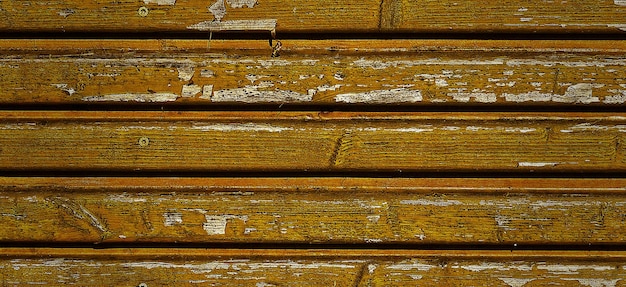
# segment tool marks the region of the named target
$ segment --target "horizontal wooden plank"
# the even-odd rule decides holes
[[[525,113],[391,113],[245,112],[82,112],[62,111],[36,112],[0,111],[0,170],[27,171],[71,170],[98,171],[165,171],[188,172],[240,171],[263,172],[288,171],[378,171],[401,172],[442,171],[520,171],[577,171],[617,172],[626,169],[624,140],[626,118],[620,113],[545,113],[541,114]]]
[[[298,41],[291,49],[286,41],[281,58],[270,58],[271,50],[265,41],[255,41],[247,46],[241,42],[223,42],[210,53],[206,53],[206,42],[173,42],[173,51],[167,53],[167,43],[129,41],[128,50],[122,50],[121,43],[104,41],[87,50],[85,42],[75,42],[74,48],[54,50],[53,42],[43,42],[42,50],[28,48],[41,42],[9,42],[2,50],[5,55],[0,60],[0,104],[51,104],[108,105],[153,103],[178,105],[271,104],[315,105],[380,105],[443,106],[458,105],[508,106],[546,105],[553,106],[623,106],[626,102],[626,60],[624,43],[612,41],[590,45],[576,41],[568,45],[550,48],[552,41],[527,47],[515,42],[504,42],[499,51],[486,51],[501,42],[478,43],[473,49],[468,42],[415,42],[391,48],[400,41],[380,41],[369,46],[362,41],[338,43],[340,52],[328,52],[328,46],[310,41]],[[447,51],[434,51],[433,45],[448,43]],[[40,56],[49,52],[55,55]],[[238,43],[244,48],[235,48]]]
[[[14,286],[53,285],[162,286],[282,286],[451,286],[544,286],[548,285],[567,286],[623,286],[626,272],[623,252],[582,252],[554,253],[550,252],[472,251],[455,252],[451,251],[399,251],[363,250],[359,251],[337,250],[312,251],[308,250],[257,250],[252,257],[244,250],[223,250],[199,249],[170,251],[131,249],[122,250],[44,249],[33,249],[19,250],[5,248],[0,256],[1,284]],[[317,257],[311,257],[311,253],[318,253]],[[153,254],[148,258],[143,256]]]
[[[395,243],[418,244],[536,245],[589,244],[623,244],[626,240],[623,230],[626,207],[626,179],[466,179],[436,178],[430,179],[312,178],[0,178],[0,242],[49,242],[118,243],[146,242],[158,243],[310,243],[391,244]]]
[[[50,2],[38,0],[26,2],[4,1],[0,3],[0,14],[5,20],[0,25],[0,31],[7,32],[39,31],[50,32],[182,32],[194,31],[199,26],[212,26],[216,24],[240,23],[244,20],[253,23],[239,29],[254,30],[257,26],[255,22],[277,20],[276,28],[279,32],[403,32],[436,33],[517,32],[526,33],[545,32],[592,33],[622,33],[626,26],[622,20],[626,15],[625,4],[620,0],[605,0],[601,1],[579,0],[549,3],[542,1],[509,1],[505,3],[493,0],[477,2],[468,0],[455,2],[383,0],[374,1],[322,0],[313,2],[268,0],[262,1],[226,0],[210,1],[188,0],[152,0],[136,1],[124,0],[111,3],[104,1],[85,1],[70,0]]]

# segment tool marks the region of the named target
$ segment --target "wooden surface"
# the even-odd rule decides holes
[[[277,33],[344,32],[489,33],[493,32],[522,33],[623,33],[626,24],[623,20],[626,15],[626,6],[622,0],[583,0],[547,2],[538,0],[528,1],[517,0],[513,1],[409,1],[405,0],[351,1],[346,0],[336,1],[325,0],[315,1],[292,0],[288,1],[270,0],[248,1],[244,0],[228,1],[169,0],[119,1],[114,2],[65,0],[61,1],[0,1],[0,15],[5,20],[0,25],[0,32],[155,32],[159,33],[174,32],[192,32],[195,24],[219,19],[223,22],[231,21],[277,19]],[[215,2],[221,2],[222,7],[216,7]]]
[[[166,286],[276,286],[280,285],[299,286],[514,286],[623,286],[626,273],[623,267],[626,258],[623,252],[580,252],[468,251],[337,250],[250,250],[173,249],[165,250],[123,249],[98,250],[74,249],[61,251],[53,249],[4,249],[0,258],[0,267],[5,284],[14,286],[49,285]],[[48,274],[44,279],[38,274]]]
[[[279,1],[275,0],[0,1],[0,178],[0,286],[9,286],[351,286],[626,286],[626,196],[626,111],[626,40],[626,0],[522,1],[450,1],[366,0]]]
[[[0,53],[11,54],[0,61],[0,103],[17,105],[32,104],[126,105],[141,103],[168,105],[247,105],[251,104],[300,105],[372,105],[443,106],[465,105],[490,106],[623,106],[626,102],[625,53],[626,47],[622,41],[587,42],[573,41],[556,46],[550,41],[522,45],[513,41],[489,41],[485,43],[459,40],[439,41],[344,41],[319,43],[314,41],[286,41],[280,58],[269,58],[271,50],[266,41],[211,41],[211,51],[207,47],[207,41],[128,41],[121,43],[110,41],[91,42],[33,41],[16,40],[0,43]],[[444,47],[436,50],[437,45]]]
[[[352,178],[116,178],[0,178],[0,242],[42,242],[123,243],[149,242],[208,243],[321,243],[384,244],[397,243],[426,245],[431,244],[527,245],[554,246],[561,244],[623,244],[626,240],[623,227],[626,202],[621,195],[626,189],[626,180],[618,179],[396,179]]]
[[[623,172],[626,167],[623,144],[626,121],[623,114],[581,113],[481,113],[355,113],[349,112],[320,113],[315,112],[39,112],[0,112],[0,169],[7,171],[68,171],[167,171],[192,172],[237,171],[258,172],[373,171],[402,172],[437,171],[521,171],[588,171]]]

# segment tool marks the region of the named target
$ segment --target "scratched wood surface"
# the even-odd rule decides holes
[[[555,246],[562,244],[623,244],[626,240],[624,226],[626,179],[436,179],[313,178],[0,178],[0,242],[16,242],[149,243],[284,243],[403,244],[528,245]]]
[[[258,172],[294,171],[301,172],[324,171],[386,171],[390,172],[455,171],[473,172],[498,171],[540,172],[565,171],[623,172],[626,167],[625,147],[626,119],[622,113],[417,113],[329,112],[156,112],[2,111],[0,115],[0,169],[7,171],[156,171],[179,172],[243,171]]]
[[[215,41],[212,52],[207,52],[206,41],[127,42],[102,41],[98,42],[26,41],[6,41],[0,50],[5,56],[0,59],[0,104],[37,104],[126,105],[133,104],[238,105],[261,104],[324,105],[426,105],[449,106],[453,105],[510,106],[623,106],[626,102],[626,47],[622,41],[608,41],[591,44],[575,41],[554,46],[548,41],[524,46],[518,41],[414,41],[407,43],[400,41],[347,41],[318,43],[314,41],[285,41],[285,48],[280,58],[273,58],[267,41],[254,41],[246,44],[240,41]],[[434,45],[447,46],[448,51],[435,50]],[[369,50],[358,50],[367,45]]]
[[[622,286],[626,283],[625,256],[623,252],[540,252],[518,251],[413,251],[391,250],[251,250],[173,249],[165,250],[125,249],[94,250],[86,249],[60,250],[40,248],[23,250],[3,248],[0,257],[0,268],[3,282],[10,286],[54,285],[109,286],[247,286],[611,286]]]
[[[211,21],[218,20],[223,24],[244,20],[250,20],[247,25],[253,28],[264,20],[276,20],[277,32],[410,32],[433,33],[487,33],[491,32],[536,33],[622,33],[626,28],[626,3],[622,0],[583,0],[546,2],[537,0],[529,1],[442,1],[370,0],[365,1],[331,0],[310,1],[248,0],[226,0],[208,1],[190,0],[96,1],[4,1],[0,2],[0,17],[6,20],[0,23],[0,31],[7,32],[186,32],[194,31],[199,23],[216,25]]]

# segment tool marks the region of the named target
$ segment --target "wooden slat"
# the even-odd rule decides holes
[[[272,0],[260,1],[248,0],[226,1],[224,7],[214,6],[217,1],[181,0],[153,0],[135,1],[125,0],[112,3],[104,1],[84,1],[70,0],[49,2],[40,0],[27,2],[15,1],[0,1],[0,14],[5,20],[0,25],[0,31],[17,32],[27,31],[68,32],[193,32],[193,25],[218,18],[223,22],[246,20],[277,19],[277,31],[282,32],[398,32],[444,33],[507,32],[529,33],[534,32],[621,33],[625,28],[626,9],[622,0],[604,0],[600,1],[578,0],[563,2],[525,1],[517,0],[504,3],[500,1],[404,1],[400,0],[356,1],[341,0],[299,1],[286,1]]]
[[[355,113],[275,112],[20,112],[0,111],[0,170],[22,171],[26,170],[145,171],[182,171],[201,172],[224,171],[383,171],[396,172],[427,171],[596,171],[617,172],[626,169],[626,160],[624,156],[625,118],[621,113],[602,114],[572,113],[455,113]]]
[[[626,240],[623,230],[626,207],[626,180],[620,179],[379,179],[366,178],[0,178],[0,242],[36,242],[129,243],[133,242],[188,243],[348,243],[471,244],[540,245],[545,246],[565,244],[623,244]]]
[[[0,282],[5,285],[16,286],[75,284],[85,286],[101,285],[112,286],[282,286],[497,286],[623,286],[626,272],[622,266],[626,263],[624,252],[536,252],[514,251],[459,251],[333,250],[259,250],[254,251],[197,249],[149,250],[142,249],[106,250],[72,249],[11,249],[3,248],[0,260]]]
[[[624,42],[610,41],[594,43],[575,41],[552,48],[552,41],[524,45],[517,41],[416,41],[405,43],[400,41],[342,42],[286,41],[281,58],[270,58],[271,50],[265,41],[214,41],[213,52],[207,53],[206,41],[124,41],[120,43],[114,41],[88,42],[32,41],[4,41],[0,50],[5,56],[0,61],[0,104],[61,104],[104,105],[148,103],[210,105],[245,104],[350,105],[356,104],[517,106],[528,105],[572,106],[623,106],[626,102],[626,63]],[[443,45],[445,51],[433,51],[435,45]]]

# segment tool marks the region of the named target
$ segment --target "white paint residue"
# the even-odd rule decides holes
[[[76,92],[74,88],[69,87],[68,84],[53,84],[51,85],[65,92],[70,96],[71,96]]]
[[[372,223],[377,223],[379,221],[380,217],[380,215],[370,215],[365,217]]]
[[[443,87],[448,86],[447,80],[439,78],[441,79],[435,79],[435,83],[437,87]]]
[[[608,24],[607,27],[614,28],[616,28],[622,31],[626,31],[626,24]]]
[[[520,128],[514,127],[516,128],[511,127],[507,127],[506,129],[505,127],[505,132],[514,132],[525,133],[534,132],[537,130],[534,128],[530,128],[524,127]]]
[[[291,127],[282,127],[265,124],[248,123],[244,124],[236,123],[231,124],[220,124],[206,125],[200,126],[196,125],[192,126],[192,129],[204,131],[216,131],[225,132],[240,131],[251,132],[249,131],[258,132],[279,132],[295,130]]]
[[[202,87],[199,86],[194,84],[189,84],[187,85],[183,85],[181,94],[183,98],[184,97],[193,97],[200,93],[202,91]]]
[[[177,0],[143,0],[144,3],[147,4],[167,5],[175,5],[176,1]]]
[[[577,281],[582,285],[593,287],[615,287],[616,285],[621,279],[615,279],[611,280],[595,278],[561,278],[564,280],[573,281]]]
[[[324,85],[318,86],[316,89],[321,92],[330,91],[334,91],[342,87],[344,85],[338,84],[336,84],[332,86],[326,84]]]
[[[177,68],[178,72],[178,76],[179,80],[184,81],[189,81],[192,79],[195,72],[195,70],[193,67],[185,66],[186,67],[181,67]]]
[[[227,3],[233,8],[243,8],[244,5],[248,7],[249,8],[253,8],[255,4],[256,6],[257,0],[226,0]]]
[[[556,274],[578,274],[580,270],[608,271],[614,268],[610,266],[590,265],[565,265],[555,264],[553,265],[540,265],[536,268],[542,270],[547,270]]]
[[[213,15],[216,21],[220,22],[223,17],[225,16],[226,12],[226,8],[224,2],[224,0],[218,0],[207,9],[213,14]]]
[[[544,167],[549,166],[553,167],[559,164],[558,162],[519,162],[518,165],[520,167]]]
[[[71,15],[75,13],[76,12],[72,9],[64,9],[60,11],[59,10],[58,14],[63,17],[66,18]]]
[[[493,103],[497,101],[497,98],[495,93],[472,92],[460,92],[458,93],[448,93],[448,96],[451,96],[455,101],[462,102],[468,102],[473,98],[475,102],[486,103]]]
[[[373,274],[376,269],[379,266],[376,264],[368,264],[367,269],[368,267],[368,272],[369,274]]]
[[[626,0],[614,0],[614,4],[617,5],[622,6],[626,6]]]
[[[397,88],[399,89],[385,90],[378,90],[361,93],[349,93],[336,95],[335,102],[352,103],[413,103],[422,101],[422,96],[420,90],[411,90],[404,88]]]
[[[408,262],[403,262],[387,266],[386,269],[397,270],[407,271],[411,270],[428,271],[431,269],[436,267],[437,266],[426,264],[420,263],[417,261],[412,261]]]
[[[417,200],[403,200],[400,202],[401,204],[414,205],[423,205],[442,206],[460,205],[464,204],[460,201],[456,200],[437,200],[423,199],[419,199]]]
[[[120,202],[129,203],[145,202],[148,200],[145,198],[128,196],[128,194],[124,193],[124,194],[111,195],[107,198],[107,202],[108,201]]]
[[[309,94],[303,94],[296,92],[276,89],[268,91],[263,91],[259,90],[260,86],[247,86],[243,88],[227,89],[215,91],[211,101],[216,102],[234,102],[257,103],[280,102],[312,102],[313,96]]]
[[[207,221],[203,223],[203,228],[207,233],[209,235],[222,235],[226,233],[226,228],[228,216],[205,215],[205,220]]]
[[[384,241],[381,239],[376,239],[366,238],[363,240],[367,243],[380,243]]]
[[[615,95],[607,96],[605,97],[603,102],[607,104],[621,104],[626,103],[626,90],[622,90],[612,89],[608,92],[616,93]]]
[[[563,97],[562,98],[558,97],[554,97],[553,101],[559,102],[572,103],[580,103],[587,104],[595,102],[599,102],[598,97],[592,97],[592,91],[593,85],[588,83],[579,83],[581,84],[576,84],[568,87]]]
[[[528,279],[524,278],[497,278],[499,279],[505,283],[512,287],[521,287],[530,282],[536,279],[532,278]]]
[[[424,277],[422,275],[414,274],[408,274],[409,277],[414,280],[420,280]]]
[[[167,212],[163,214],[164,220],[164,225],[167,226],[172,226],[180,224],[184,223],[183,222],[182,217],[182,213],[176,212]]]
[[[460,266],[460,268],[471,271],[476,272],[481,272],[485,270],[491,270],[506,271],[515,270],[524,271],[528,271],[532,270],[532,266],[526,265],[522,265],[508,264],[488,262],[484,262],[478,265],[466,265]]]
[[[139,94],[128,93],[126,94],[114,94],[95,96],[82,97],[82,101],[103,102],[109,101],[114,102],[170,102],[175,101],[179,96],[175,94],[171,93]]]
[[[212,12],[218,21],[206,21],[195,24],[187,27],[187,29],[203,31],[211,31],[215,32],[224,31],[274,31],[276,28],[277,19],[267,19],[245,20],[237,20],[221,21],[221,17],[219,12]],[[222,1],[224,0],[219,0],[218,3]],[[224,9],[224,14],[226,14]]]
[[[202,95],[198,98],[210,100],[212,96],[213,92],[213,85],[204,85],[202,88]]]
[[[257,282],[255,286],[258,287],[272,287],[276,286],[276,285],[268,283],[262,282]]]

